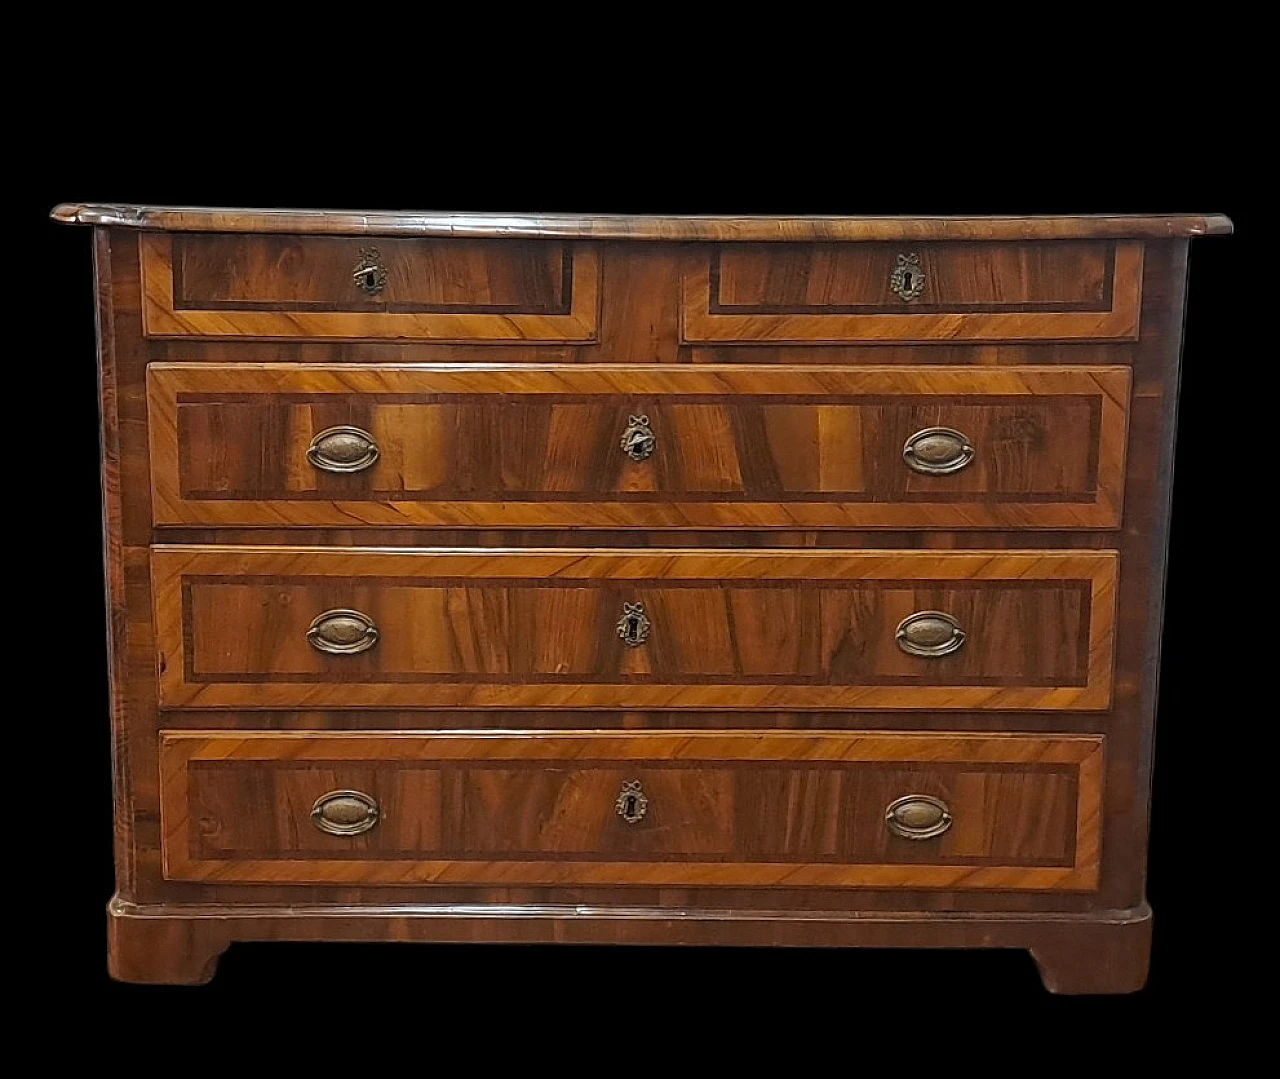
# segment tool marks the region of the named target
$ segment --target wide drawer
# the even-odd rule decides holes
[[[812,244],[733,244],[706,248],[688,257],[683,273],[682,332],[685,342],[790,342],[1010,340],[1132,339],[1138,336],[1143,255],[1141,242],[1061,241],[1048,243]]]
[[[485,550],[160,546],[151,550],[162,700],[165,706],[332,707],[496,707],[1008,709],[1103,709],[1110,703],[1117,557],[1112,551],[895,551]]]
[[[661,733],[466,734],[166,731],[161,734],[161,788],[164,870],[168,879],[295,883],[747,886],[1092,890],[1098,885],[1103,739],[1097,736],[848,733]]]
[[[598,319],[598,255],[593,245],[527,240],[458,240],[316,236],[173,233],[140,236],[146,334],[157,337],[211,336],[285,338],[390,338],[462,341],[586,341],[595,339]]]
[[[153,505],[157,524],[453,526],[1115,528],[1120,522],[1130,375],[1126,367],[913,370],[893,368],[753,370],[725,367],[674,370],[566,366],[486,369],[177,363],[151,366],[148,377]]]

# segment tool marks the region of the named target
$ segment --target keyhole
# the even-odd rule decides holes
[[[628,818],[632,818],[636,816],[637,810],[637,800],[635,795],[627,795],[624,807],[624,815]]]
[[[911,291],[913,286],[913,277],[911,272],[907,271],[904,275],[904,291]]]
[[[628,614],[626,624],[626,632],[628,640],[634,642],[638,641],[640,624],[638,616]]]

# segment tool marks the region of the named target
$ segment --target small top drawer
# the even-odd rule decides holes
[[[686,342],[756,342],[834,343],[854,340],[893,341],[1108,339],[1137,337],[1141,289],[1142,245],[1136,242],[1064,241],[1048,243],[818,244],[735,244],[706,249],[689,259],[684,270],[683,337]]]
[[[416,239],[377,237],[189,234],[141,236],[145,325],[148,336],[247,336],[277,338],[387,338],[465,341],[583,341],[595,339],[597,323],[597,259],[594,247],[553,241]]]

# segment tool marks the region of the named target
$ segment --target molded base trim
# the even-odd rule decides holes
[[[1060,994],[1127,993],[1142,989],[1148,972],[1152,914],[1146,902],[1130,910],[1069,914],[686,910],[637,907],[441,905],[255,907],[136,905],[114,896],[108,906],[110,973],[119,981],[161,984],[201,984],[212,979],[221,953],[234,941],[413,941],[443,943],[552,943],[831,947],[1015,948],[1030,950],[1047,990]]]

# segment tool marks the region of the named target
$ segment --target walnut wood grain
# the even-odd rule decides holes
[[[390,238],[375,245],[352,237],[177,234],[171,241],[175,307],[184,310],[254,310],[334,312],[568,314],[572,297],[574,261],[568,244],[557,242],[487,240],[467,241]],[[377,293],[369,294],[356,285],[353,270],[374,255],[385,274]]]
[[[1129,388],[1128,368],[929,369],[794,367],[783,368],[532,365],[476,370],[454,366],[228,365],[169,363],[149,367],[148,398],[154,510],[158,524],[399,526],[456,525],[644,528],[685,526],[788,527],[1115,528],[1120,520]],[[901,453],[908,437],[932,426],[959,428],[976,446],[973,463],[952,475],[923,475],[908,468]],[[343,424],[371,433],[380,450],[376,465],[357,474],[329,475],[310,465],[306,452],[316,433]],[[633,462],[618,447],[631,416],[646,415],[658,439],[652,457]]]
[[[1113,552],[798,552],[507,550],[474,551],[160,546],[152,554],[163,704],[202,707],[480,707],[1080,709],[1104,708],[1110,703],[1116,558]],[[970,636],[961,650],[940,659],[905,654],[893,636],[899,623],[916,611],[938,609],[954,613]],[[356,656],[330,656],[310,647],[305,636],[313,620],[331,608],[357,610],[377,624],[378,644]],[[642,602],[654,627],[649,644],[628,649],[614,630],[626,603]]]
[[[160,711],[148,546],[157,539],[152,513],[144,375],[148,363],[199,361],[223,364],[482,364],[494,361],[492,345],[356,339],[145,338],[137,231],[102,227],[94,237],[100,307],[104,460],[111,595],[112,701],[116,772],[117,899],[112,903],[110,947],[115,976],[136,981],[191,981],[209,975],[217,955],[231,940],[478,940],[1025,948],[1034,950],[1047,984],[1059,992],[1129,991],[1144,980],[1151,916],[1143,900],[1147,817],[1175,409],[1188,246],[1185,239],[1159,240],[1140,230],[1168,228],[1169,218],[1124,225],[1145,240],[1140,335],[1136,340],[837,344],[722,343],[682,346],[678,337],[679,267],[690,248],[661,242],[600,244],[602,297],[597,342],[508,344],[499,351],[504,364],[893,365],[922,370],[1125,365],[1132,369],[1123,530],[1040,532],[1036,545],[1062,552],[1119,548],[1114,693],[1107,711],[734,710],[732,722],[756,729],[886,728],[937,732],[1013,730],[1107,734],[1103,808],[1106,834],[1096,892],[846,888],[475,885],[303,885],[165,880],[161,863],[158,732],[162,728],[330,730],[512,728],[647,730],[723,727],[727,713],[694,709],[537,710],[361,709]],[[1027,533],[993,530],[876,531],[871,529],[399,528],[351,527],[167,528],[162,535],[187,544],[226,544],[667,548],[976,550],[1026,547]],[[915,225],[876,221],[876,241],[932,240],[936,221]],[[324,216],[319,227],[350,236],[380,223]],[[1072,238],[1106,238],[1096,222],[1072,222]],[[1015,242],[1045,238],[1017,231],[987,238]],[[287,215],[278,233],[308,231]],[[217,233],[230,227],[224,217],[204,219]],[[1003,219],[962,226],[1006,229]],[[806,243],[832,238],[811,232],[796,237]]]
[[[1056,912],[1036,914],[977,914],[950,910],[861,913],[816,908],[726,912],[716,908],[679,910],[622,901],[609,906],[531,904],[367,903],[224,906],[218,904],[140,905],[114,897],[108,907],[108,937],[113,977],[152,984],[201,984],[211,978],[221,954],[235,941],[373,941],[573,943],[624,945],[769,945],[777,947],[912,948],[953,949],[1000,948],[1030,950],[1048,991],[1061,994],[1131,993],[1146,983],[1152,920],[1148,904],[1125,910],[1102,909],[1085,915]],[[939,975],[964,980],[964,960],[957,955]],[[857,957],[849,956],[848,967],[857,976]]]
[[[997,313],[1003,311],[1107,310],[1112,307],[1116,245],[1102,241],[1058,241],[1035,243],[946,243],[905,245],[868,243],[852,244],[831,243],[807,245],[746,244],[712,248],[710,255],[713,286],[712,310],[727,314]],[[909,259],[902,269],[920,277],[917,296],[905,301],[891,287],[900,256]]]
[[[108,696],[110,707],[114,856],[117,888],[128,896],[134,887],[136,849],[132,810],[135,782],[130,762],[131,717],[134,702],[130,700],[131,656],[128,645],[131,610],[123,523],[126,498],[123,479],[130,473],[122,447],[121,422],[122,402],[118,382],[120,361],[129,361],[128,335],[118,347],[115,326],[117,303],[109,233],[95,229],[93,251],[98,348],[97,377],[102,421],[99,428],[102,507],[102,549],[107,621],[106,630]]]
[[[681,732],[653,733],[353,734],[163,731],[161,735],[161,800],[166,874],[172,878],[278,882],[616,884],[1089,890],[1097,885],[1103,738],[1091,736]],[[314,800],[338,788],[358,791],[377,801],[378,826],[358,836],[329,836],[307,821]],[[943,798],[954,816],[951,829],[931,841],[895,837],[884,825],[885,806],[912,792]],[[639,780],[650,802],[644,818],[630,825],[615,812],[614,801],[624,782]]]
[[[144,294],[144,327],[150,337],[214,336],[386,338],[455,341],[592,341],[598,332],[599,260],[594,245],[538,245],[516,240],[514,249],[498,241],[463,244],[441,241],[396,240],[384,245],[388,282],[384,295],[370,301],[349,281],[362,249],[359,241],[313,237],[194,237],[145,233],[140,236]],[[340,300],[344,283],[349,284],[350,301]],[[430,250],[438,242],[445,250]]]
[[[968,244],[955,254],[951,245],[922,250],[929,280],[922,304],[897,302],[889,286],[884,249],[818,246],[796,249],[765,246],[724,253],[717,247],[686,256],[683,272],[682,340],[686,342],[757,342],[930,341],[1134,338],[1139,333],[1143,248],[1140,242],[1119,242],[1082,259],[1075,244],[1060,254],[1056,244],[1031,244],[1007,249]],[[1076,291],[1062,292],[1059,275],[1078,283]],[[1062,297],[1084,298],[1083,302],[1062,302]]]
[[[996,216],[811,216],[803,217],[700,215],[683,216],[426,212],[176,207],[90,203],[64,203],[51,210],[52,219],[65,223],[177,232],[232,232],[360,235],[421,235],[486,238],[517,237],[662,241],[768,241],[1035,240],[1130,237],[1155,239],[1230,234],[1233,225],[1225,215],[1159,214]]]

